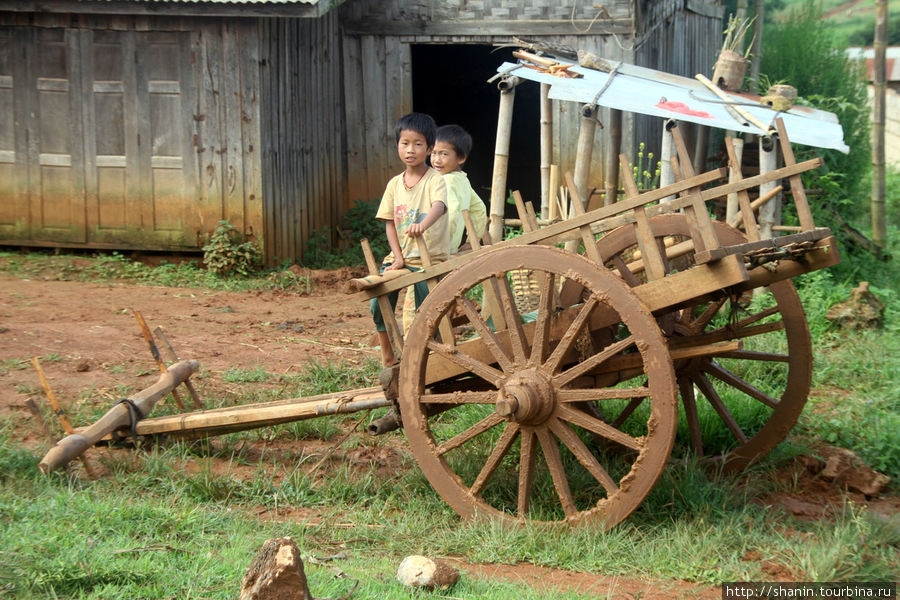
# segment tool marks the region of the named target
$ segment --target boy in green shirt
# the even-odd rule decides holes
[[[432,117],[419,113],[410,113],[399,120],[395,127],[398,155],[405,166],[404,171],[388,182],[375,218],[384,221],[387,238],[391,251],[383,261],[381,272],[404,268],[416,271],[423,267],[415,238],[422,236],[433,264],[447,260],[450,252],[450,244],[447,211],[447,189],[442,177],[425,162],[435,143],[436,125]],[[377,300],[372,298],[371,310],[378,334],[383,367],[392,366],[396,360]],[[414,285],[415,307],[419,306],[427,294],[427,283],[421,282]],[[398,292],[387,294],[392,308],[396,306]]]

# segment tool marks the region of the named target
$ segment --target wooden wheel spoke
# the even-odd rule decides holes
[[[624,339],[613,343],[577,365],[553,377],[554,384],[561,387],[569,383],[573,380],[588,372],[592,369],[631,346],[634,345],[635,339],[633,335],[630,335]]]
[[[508,372],[514,369],[510,358],[502,348],[496,334],[492,331],[478,311],[477,307],[470,299],[463,297],[456,297],[456,304],[462,308],[470,323],[481,337],[484,343],[488,348],[492,355],[503,370]]]
[[[691,443],[693,449],[696,456],[703,456],[703,447],[698,414],[694,392],[693,381],[687,377],[682,377],[678,379],[678,384],[686,415]]]
[[[622,258],[621,255],[617,254],[612,259],[615,267],[624,281],[631,287],[637,287],[640,283],[640,282],[634,273],[626,264]]]
[[[738,320],[735,324],[736,327],[740,328],[757,322],[769,316],[780,313],[777,305],[772,307],[768,308],[761,311]]]
[[[471,356],[459,351],[458,347],[440,343],[430,339],[426,347],[433,352],[457,364],[467,370],[493,384],[495,387],[499,387],[504,377],[503,373],[489,365]]]
[[[708,378],[702,374],[698,374],[694,380],[697,386],[713,407],[731,432],[742,444],[746,443],[748,439],[739,426],[734,418],[727,409],[719,395]]]
[[[548,469],[551,475],[557,495],[560,500],[563,510],[567,517],[575,517],[577,510],[564,468],[557,443],[546,428],[538,428],[536,431]]]
[[[649,388],[642,386],[643,387],[623,388],[589,388],[565,389],[557,391],[557,398],[559,402],[566,403],[572,403],[603,400],[633,398],[643,398],[649,395]]]
[[[638,397],[631,400],[617,417],[612,421],[611,426],[615,428],[619,428],[643,402],[646,396],[642,397]]]
[[[690,322],[690,326],[696,330],[701,330],[706,327],[713,318],[728,300],[728,297],[722,297],[710,302],[700,314]]]
[[[772,397],[720,365],[711,361],[703,366],[703,370],[723,382],[774,409],[778,406],[778,400]]]
[[[582,306],[551,355],[547,360],[544,365],[548,372],[553,373],[557,370],[563,359],[575,342],[581,329],[584,327],[592,311],[597,305],[600,302],[596,296],[591,296]]]
[[[505,273],[504,273],[490,279],[496,296],[500,301],[504,314],[514,358],[517,363],[524,365],[527,361],[526,338],[522,326],[521,316],[515,304],[515,299]]]
[[[550,323],[556,305],[554,296],[555,284],[555,274],[547,271],[542,278],[537,318],[535,322],[531,353],[529,359],[531,366],[539,366],[546,357],[548,350]]]
[[[492,413],[474,425],[446,441],[437,446],[435,450],[436,454],[440,456],[464,444],[484,432],[505,421],[502,417],[497,414],[492,412]]]
[[[522,428],[520,437],[521,441],[518,485],[517,508],[517,516],[524,519],[529,511],[534,479],[536,462],[536,454],[535,435],[534,431],[528,428]]]
[[[512,444],[518,435],[520,426],[515,423],[508,423],[485,463],[481,471],[470,488],[470,492],[475,496],[479,496],[490,478],[500,464],[502,460],[507,454]]]
[[[589,415],[581,411],[565,405],[558,406],[558,416],[566,421],[592,432],[602,437],[610,440],[636,451],[640,451],[643,446],[642,440],[633,437],[600,420]]]
[[[475,404],[494,404],[497,397],[497,391],[457,391],[444,393],[424,394],[419,397],[419,402],[423,404],[445,404],[452,405]]]
[[[567,425],[557,419],[552,419],[550,427],[554,434],[561,440],[577,459],[606,490],[609,498],[619,490],[616,483],[605,469],[573,430]]]

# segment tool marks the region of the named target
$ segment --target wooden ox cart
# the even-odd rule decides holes
[[[636,509],[651,490],[671,457],[680,422],[691,453],[737,470],[765,455],[788,434],[805,404],[811,382],[811,342],[804,311],[790,278],[838,263],[836,245],[828,230],[814,226],[799,175],[820,165],[819,159],[796,163],[783,126],[777,131],[786,166],[762,175],[724,182],[726,168],[694,175],[685,145],[675,127],[677,182],[639,193],[623,155],[624,200],[586,213],[578,208],[572,217],[539,228],[532,212],[522,211],[525,233],[508,241],[476,247],[471,253],[390,279],[373,275],[356,283],[361,299],[378,298],[424,279],[434,285],[405,336],[391,313],[386,320],[400,363],[379,388],[155,418],[128,419],[121,405],[115,428],[132,427],[136,435],[206,436],[311,417],[395,405],[413,455],[436,491],[463,517],[488,516],[512,522],[537,521],[615,525]],[[775,180],[788,180],[800,225],[791,234],[760,240],[747,190]],[[733,225],[711,219],[707,203],[737,193],[741,212]],[[46,456],[41,467],[55,469],[78,454],[67,437]],[[78,447],[95,442],[110,429],[81,431]],[[569,193],[580,200],[570,176]]]

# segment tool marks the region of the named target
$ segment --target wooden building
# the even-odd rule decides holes
[[[686,75],[710,70],[721,40],[722,12],[720,0],[616,0],[603,4],[554,0],[298,0],[187,2],[156,0],[13,0],[0,6],[0,245],[197,252],[219,220],[226,220],[262,245],[269,263],[300,260],[306,240],[320,230],[334,243],[340,217],[355,201],[379,198],[388,177],[401,168],[394,149],[394,121],[411,110],[432,113],[439,123],[458,122],[472,132],[476,146],[467,168],[474,185],[487,199],[499,95],[486,81],[509,55],[515,37],[583,49],[601,56]],[[528,200],[538,180],[538,124],[537,91],[523,92],[517,102],[509,187],[521,189]],[[571,107],[554,105],[554,162],[570,169],[578,119]],[[627,122],[625,146],[658,140],[657,124]]]

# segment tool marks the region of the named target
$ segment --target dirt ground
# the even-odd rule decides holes
[[[341,292],[342,282],[352,275],[347,271],[311,271],[312,291],[304,295],[277,291],[235,292],[14,278],[0,270],[0,416],[22,419],[21,444],[44,444],[24,404],[29,398],[44,402],[40,381],[27,358],[38,356],[51,388],[64,407],[105,398],[112,402],[121,397],[119,385],[147,388],[158,379],[158,370],[133,313],[139,310],[151,330],[161,326],[180,358],[198,359],[203,367],[196,386],[205,398],[228,389],[220,376],[228,369],[261,367],[272,374],[295,372],[310,360],[358,363],[377,356],[367,304]],[[720,598],[720,588],[675,581],[658,582],[540,568],[525,564],[500,566],[459,563],[460,570],[473,577],[504,578],[547,589],[567,589],[616,598]],[[820,518],[841,505],[842,490],[819,483],[798,465],[799,472],[784,475],[800,482],[795,493],[766,499],[801,517]],[[792,581],[792,574],[778,565],[771,565],[772,581]],[[895,513],[899,507],[897,498],[876,501],[879,509]],[[348,453],[342,460],[358,459]],[[284,511],[274,518],[285,519]]]

